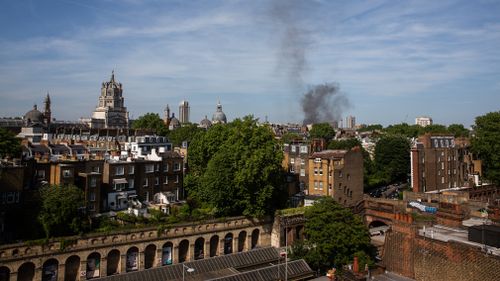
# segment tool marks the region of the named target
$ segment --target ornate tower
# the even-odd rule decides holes
[[[168,103],[166,107],[164,110],[164,123],[167,127],[167,128],[169,127],[170,119],[170,109]]]
[[[44,124],[48,126],[51,122],[51,102],[50,97],[48,91],[44,101]]]
[[[101,86],[101,94],[99,97],[98,105],[92,115],[91,127],[96,128],[128,128],[128,122],[129,124],[127,108],[124,106],[123,89],[122,84],[115,81],[114,69],[109,82],[103,82]]]

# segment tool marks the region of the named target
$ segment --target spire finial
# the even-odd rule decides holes
[[[114,82],[115,81],[114,74],[114,67],[112,70],[111,82]]]

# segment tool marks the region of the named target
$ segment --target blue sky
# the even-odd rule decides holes
[[[134,118],[148,112],[162,113],[166,103],[176,109],[182,99],[190,101],[192,121],[199,122],[205,115],[212,116],[219,98],[229,119],[251,114],[262,119],[267,115],[271,122],[302,122],[300,98],[308,88],[320,83],[337,83],[351,104],[339,114],[356,116],[358,123],[380,123],[386,125],[405,121],[411,124],[418,115],[428,115],[441,124],[461,123],[467,126],[473,124],[475,117],[500,108],[500,1],[281,1],[224,1],[60,0],[45,1],[13,0],[0,0],[0,116],[21,116],[36,103],[40,106],[47,91],[51,94],[53,117],[62,120],[72,120],[90,116],[97,103],[101,82],[108,80],[112,69],[124,87],[125,104]],[[290,51],[284,42],[299,47],[300,69],[294,72],[295,63],[289,60]],[[296,40],[286,41],[287,25],[297,31]],[[288,16],[285,21],[275,14],[284,10]]]

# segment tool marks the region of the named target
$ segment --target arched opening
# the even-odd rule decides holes
[[[144,255],[144,265],[145,269],[153,268],[156,255],[156,245],[152,244],[150,244],[145,248]]]
[[[178,255],[179,263],[182,263],[186,261],[187,260],[187,256],[189,248],[189,241],[187,240],[182,240],[179,245],[178,249],[179,251]]]
[[[106,275],[108,276],[112,275],[117,274],[119,273],[120,259],[120,251],[116,249],[114,249],[110,251],[107,256],[107,262]]]
[[[252,232],[252,238],[251,245],[251,249],[253,249],[257,247],[259,242],[259,237],[260,233],[259,229],[254,229]]]
[[[384,235],[385,235],[385,233],[389,228],[389,227],[385,222],[377,220],[375,220],[370,223],[368,227],[371,236]]]
[[[204,246],[205,242],[204,238],[200,237],[195,241],[194,258],[196,260],[205,258],[204,257]]]
[[[42,281],[57,281],[58,269],[59,262],[55,259],[50,259],[46,261],[45,261],[42,267]]]
[[[238,252],[242,252],[244,250],[246,241],[247,233],[246,231],[241,231],[238,236]]]
[[[10,277],[10,269],[4,266],[1,266],[0,269],[0,281],[9,281]]]
[[[65,276],[64,280],[69,281],[74,281],[78,280],[79,273],[80,269],[80,257],[75,255],[73,255],[66,259],[65,264]]]
[[[90,254],[87,258],[86,269],[86,277],[87,279],[98,278],[100,275],[100,260],[101,256],[99,253],[95,252]]]
[[[126,258],[126,272],[137,271],[138,269],[138,248],[136,247],[132,247],[127,251]]]
[[[168,242],[164,244],[162,248],[162,265],[171,265],[173,262],[173,257],[172,253],[173,245],[171,242]]]
[[[31,262],[26,262],[19,267],[18,272],[18,276],[17,280],[20,281],[32,281],[34,277],[35,269],[35,265]]]
[[[231,233],[229,233],[225,236],[224,241],[224,254],[231,254],[233,251],[233,234]]]
[[[213,257],[218,255],[219,240],[219,236],[217,235],[215,235],[211,237],[210,242],[210,257]]]

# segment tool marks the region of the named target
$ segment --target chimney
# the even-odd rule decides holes
[[[355,274],[359,272],[358,256],[357,258],[355,255],[353,263],[353,271]]]

